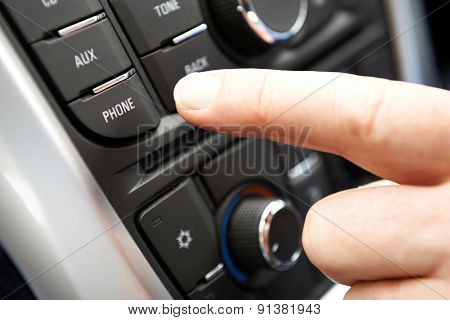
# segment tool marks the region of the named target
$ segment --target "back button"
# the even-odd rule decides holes
[[[235,66],[219,49],[215,44],[206,30],[200,34],[177,45],[161,49],[142,58],[142,61],[148,74],[152,79],[167,109],[172,112],[176,112],[175,102],[173,96],[173,91],[176,84],[179,80],[190,73],[207,71],[218,69],[234,68]]]

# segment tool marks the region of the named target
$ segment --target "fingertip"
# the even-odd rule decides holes
[[[221,79],[209,73],[193,73],[181,79],[176,85],[173,92],[174,98],[178,112],[182,115],[190,111],[197,111],[211,108],[214,104],[220,91],[221,83]]]
[[[306,217],[305,222],[303,236],[302,240],[304,249],[309,259],[312,263],[318,267],[323,269],[325,267],[323,258],[322,254],[325,248],[324,246],[326,241],[325,237],[327,234],[325,229],[324,231],[324,219],[325,219],[322,215],[325,209],[323,209],[321,203],[325,200],[323,199],[312,206],[309,211]]]
[[[311,207],[306,217],[303,235],[302,239],[305,252],[312,264],[322,271],[323,274],[333,281],[341,284],[350,285],[355,282],[347,273],[345,268],[347,264],[345,256],[352,255],[352,253],[343,251],[341,256],[336,256],[337,248],[346,249],[344,245],[348,239],[348,235],[341,226],[346,220],[345,213],[341,202],[349,191],[342,191],[322,199]]]

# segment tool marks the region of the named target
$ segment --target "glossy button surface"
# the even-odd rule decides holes
[[[54,32],[58,29],[81,20],[103,9],[98,0],[7,0],[3,0],[4,5],[16,23],[26,39],[30,43],[49,37],[49,32]]]
[[[132,65],[108,19],[102,21],[61,38],[39,42],[33,45],[33,48],[66,101],[70,101],[80,96],[85,90],[97,85],[106,80],[114,77],[119,73],[124,71]]]
[[[111,0],[111,4],[115,10],[129,37],[140,55],[144,54],[161,46],[161,42],[169,39],[200,24],[203,20],[200,9],[200,5],[198,0],[130,0],[126,1],[122,0]]]
[[[155,127],[159,121],[159,115],[153,102],[149,96],[137,74],[135,74],[129,79],[111,88],[96,95],[77,100],[69,105],[70,109],[83,124],[91,131],[101,136],[108,138],[129,138]]]
[[[166,265],[169,271],[176,279],[185,292],[191,291],[205,276],[209,272],[219,264],[219,259],[213,217],[191,178],[183,183],[157,203],[141,214],[139,221],[140,225],[156,252]]]
[[[173,96],[173,90],[177,82],[186,75],[195,72],[199,72],[218,69],[232,68],[236,66],[223,54],[212,40],[207,31],[202,33],[175,46],[168,47],[157,51],[144,57],[142,60],[148,74],[152,79],[166,107],[170,111],[175,111],[175,104]]]

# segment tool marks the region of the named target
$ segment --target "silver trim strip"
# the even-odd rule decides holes
[[[2,105],[0,111],[0,242],[31,287],[38,299],[171,299],[170,295],[135,243],[95,180],[54,113],[50,105],[9,41],[4,30],[0,28],[0,64]]]
[[[105,18],[106,18],[106,14],[105,13],[101,13],[97,15],[92,17],[91,17],[79,22],[64,28],[58,31],[58,35],[61,37],[66,36],[72,33],[82,29],[100,21]]]
[[[422,0],[384,0],[392,38],[394,36],[393,45],[396,63],[400,76],[401,80],[416,83],[428,85],[438,85],[439,79],[433,49],[430,39],[427,22],[423,21],[426,15]]]
[[[176,45],[189,39],[207,30],[208,28],[206,24],[202,24],[198,26],[176,37],[172,40],[173,44]]]
[[[284,208],[288,207],[288,205],[285,201],[281,200],[274,200],[268,204],[263,213],[260,220],[258,228],[258,238],[260,250],[265,260],[269,266],[278,271],[285,271],[291,268],[296,264],[300,257],[302,250],[301,248],[298,248],[292,255],[289,261],[282,261],[277,258],[273,253],[272,247],[270,245],[269,233],[272,221],[275,215],[276,215]]]
[[[136,73],[136,70],[133,68],[127,72],[111,80],[96,87],[92,90],[94,94],[98,94],[122,82],[128,79]]]
[[[209,281],[219,274],[224,268],[224,265],[221,263],[219,263],[216,267],[206,274],[204,278],[205,278],[206,281]]]
[[[305,175],[310,175],[316,167],[320,162],[320,156],[315,152],[313,152],[310,154],[303,160],[294,167],[288,171],[288,177],[290,180],[294,180]]]

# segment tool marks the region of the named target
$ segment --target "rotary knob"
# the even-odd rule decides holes
[[[285,41],[297,35],[302,29],[305,23],[308,9],[308,0],[209,0],[210,10],[219,30],[227,41],[239,51],[244,51],[249,54],[255,55],[263,52],[279,42]]]
[[[259,187],[244,187],[241,191],[230,197],[224,206],[223,215],[219,215],[220,225],[220,242],[223,259],[228,270],[233,278],[245,286],[256,288],[265,286],[274,281],[280,272],[288,270],[295,266],[301,256],[302,248],[301,240],[303,225],[303,217],[290,202],[277,198],[270,190]]]
[[[303,222],[298,212],[293,207],[283,200],[270,200],[259,198],[245,199],[237,206],[231,219],[228,239],[230,246],[230,251],[237,265],[247,272],[254,272],[259,269],[270,268],[279,271],[284,271],[289,269],[294,266],[298,259],[302,250],[301,241],[301,237]]]

